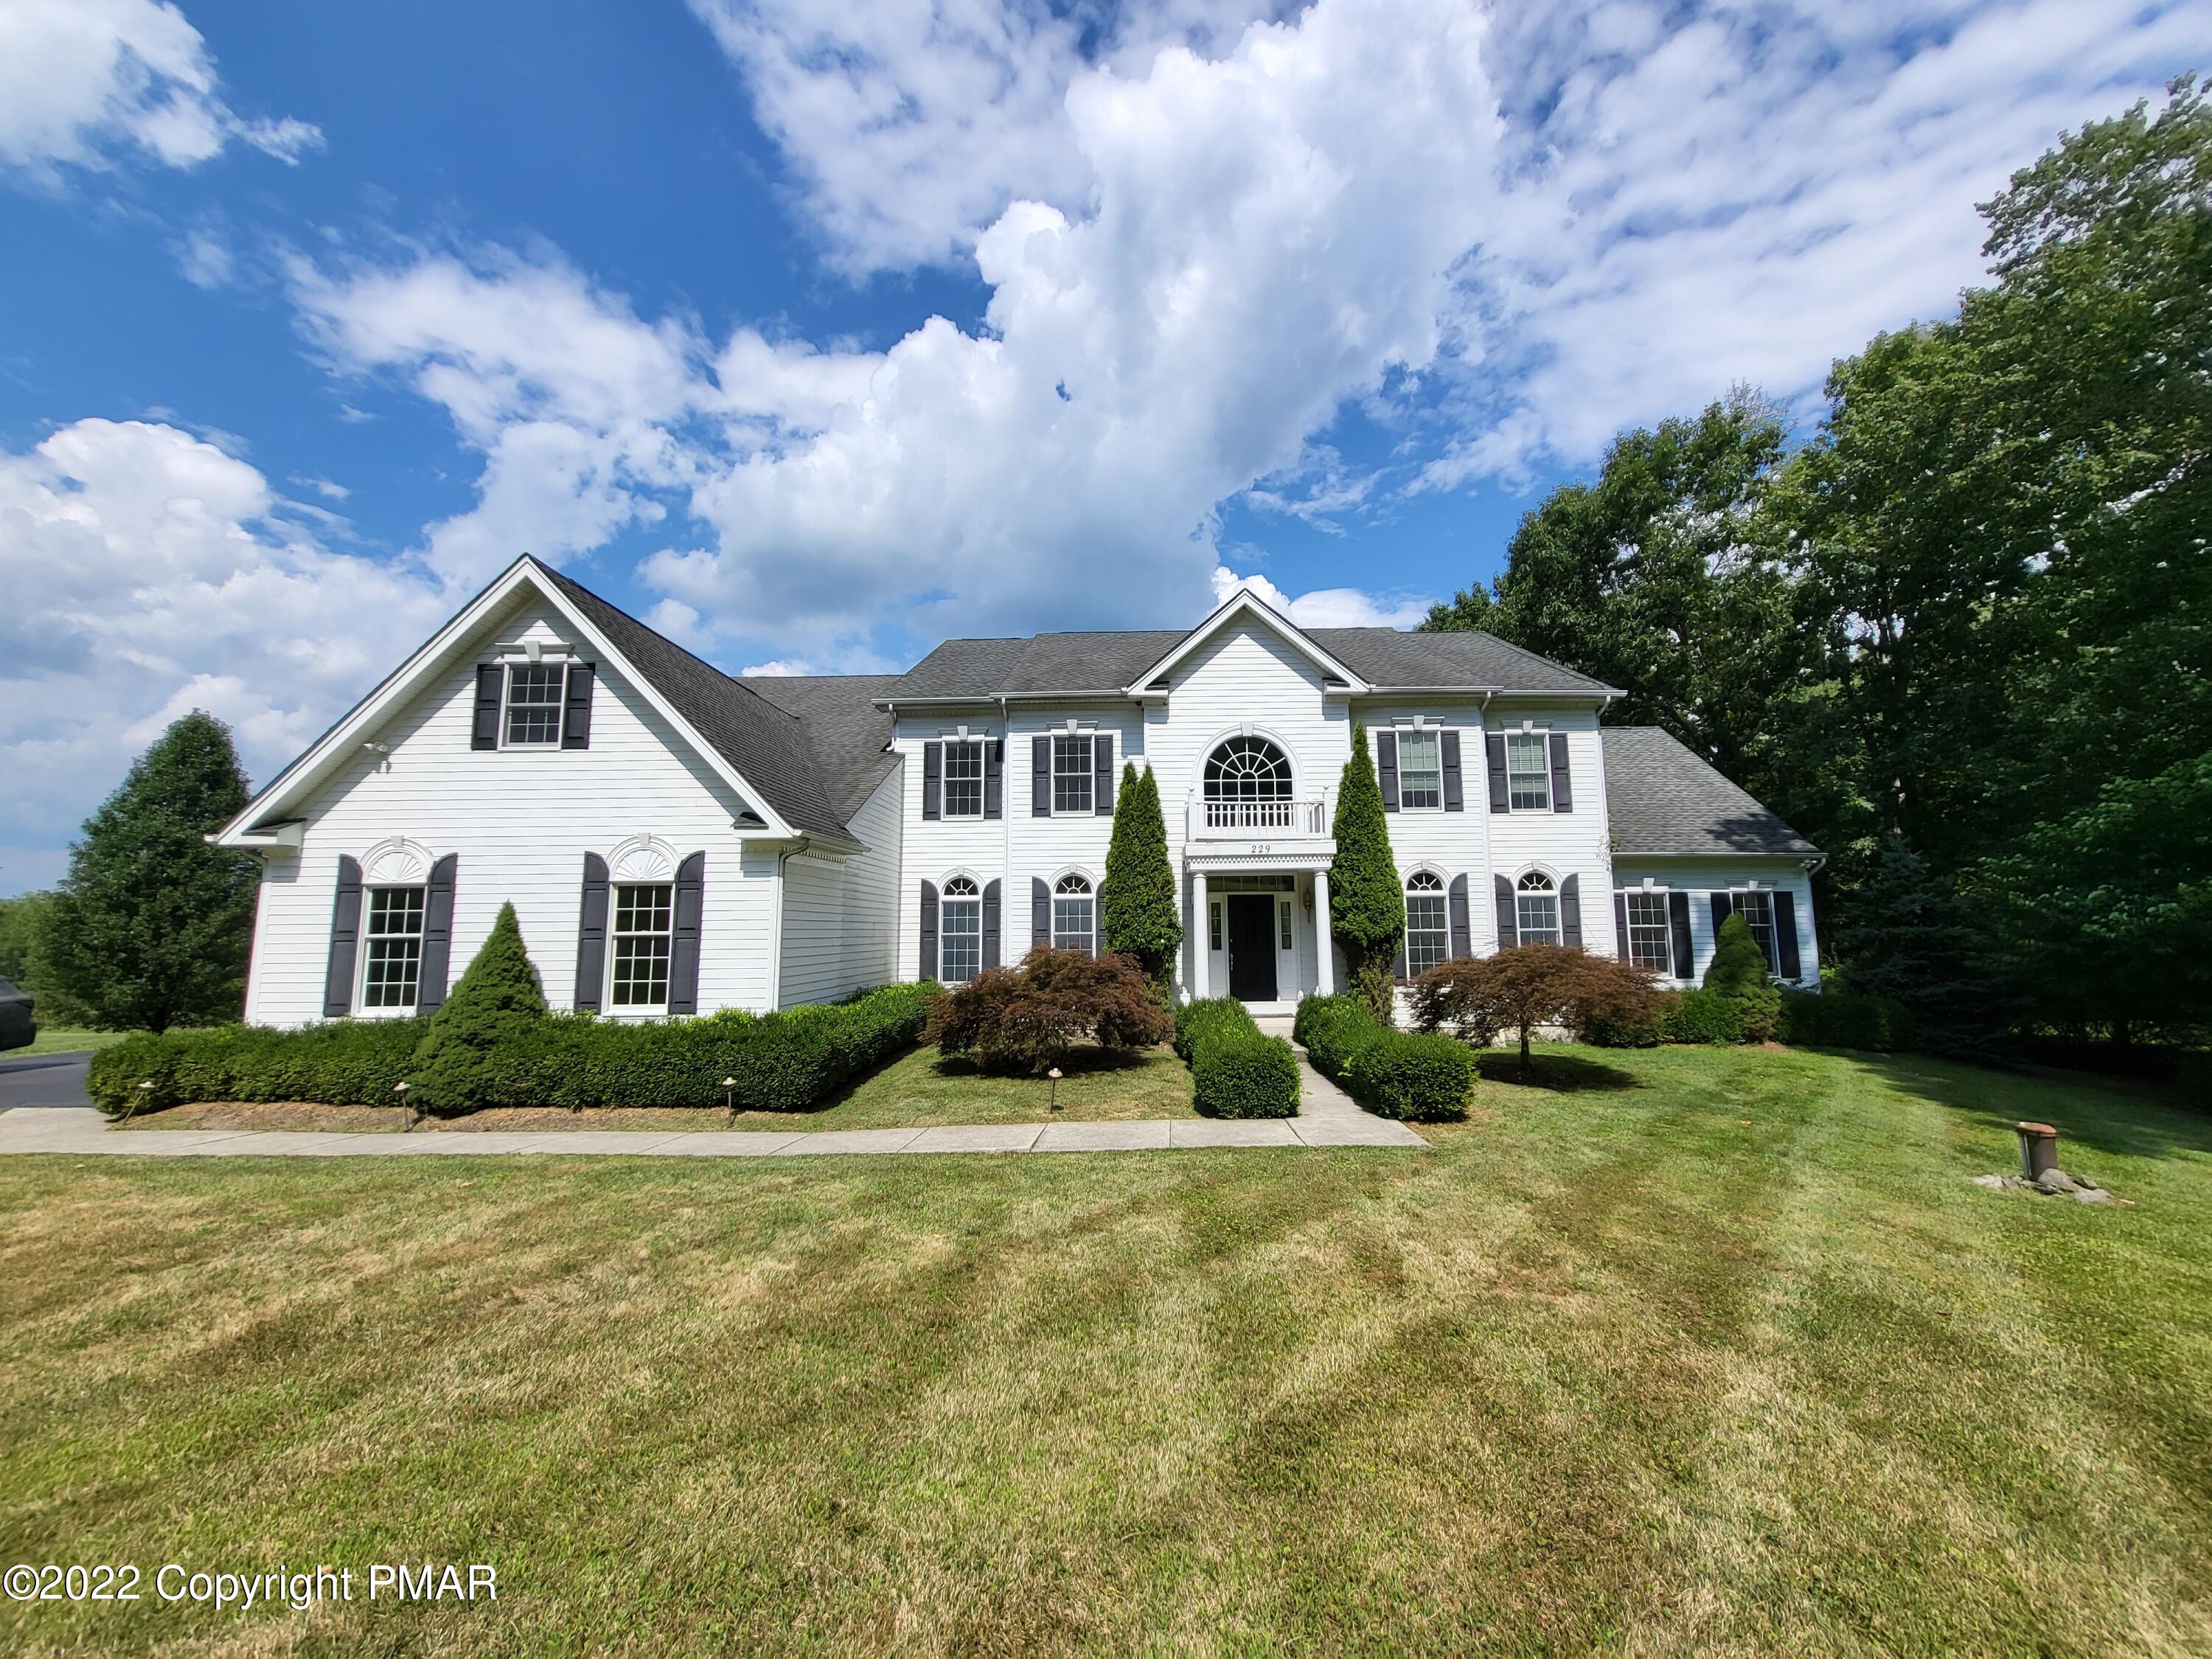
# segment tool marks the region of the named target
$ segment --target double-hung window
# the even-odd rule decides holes
[[[1076,951],[1090,956],[1094,951],[1095,897],[1091,882],[1082,875],[1072,874],[1061,878],[1054,890],[1051,944],[1054,950]]]
[[[1505,740],[1510,807],[1514,811],[1547,811],[1551,810],[1549,736],[1545,732],[1507,733]]]
[[[615,892],[609,1007],[635,1012],[664,1012],[667,1005],[672,949],[673,889],[669,884],[617,884]]]
[[[1734,909],[1744,916],[1756,941],[1759,945],[1770,976],[1778,975],[1779,969],[1771,895],[1765,890],[1739,890],[1729,895]]]
[[[360,1006],[364,1009],[411,1010],[417,1003],[426,890],[421,886],[375,887],[368,891],[366,939]]]
[[[1440,809],[1443,804],[1439,733],[1430,729],[1398,732],[1397,744],[1401,806],[1408,810]]]
[[[507,696],[503,729],[507,747],[556,747],[561,744],[567,669],[563,664],[517,664],[508,665],[507,681]]]
[[[980,740],[947,741],[944,746],[943,813],[945,817],[982,817],[984,807],[984,743]]]
[[[1670,976],[1674,974],[1671,931],[1668,919],[1668,896],[1663,893],[1633,891],[1625,894],[1629,958],[1633,965]]]
[[[1417,872],[1406,884],[1407,916],[1406,953],[1407,974],[1415,977],[1451,958],[1446,890],[1439,877],[1426,872]]]
[[[1054,814],[1090,815],[1093,811],[1093,739],[1091,735],[1055,735],[1052,741],[1052,806]]]
[[[945,884],[940,907],[941,938],[939,977],[942,982],[954,985],[975,979],[981,971],[981,906],[980,890],[971,878],[957,876]]]
[[[1539,872],[1532,872],[1521,877],[1516,891],[1518,943],[1557,945],[1561,942],[1560,916],[1558,893],[1551,878]]]

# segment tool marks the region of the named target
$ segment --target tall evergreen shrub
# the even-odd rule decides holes
[[[1745,916],[1734,911],[1723,922],[1717,937],[1715,954],[1702,982],[1703,989],[1727,997],[1736,1007],[1743,1040],[1759,1042],[1773,1037],[1779,1027],[1783,1008],[1779,991],[1770,983],[1767,962]]]
[[[537,974],[528,957],[514,907],[504,902],[488,938],[441,1006],[431,1018],[415,1056],[415,1068],[410,1077],[410,1103],[427,1110],[452,1114],[495,1103],[495,1048],[527,1042],[549,1011]]]
[[[1184,935],[1177,913],[1176,878],[1169,858],[1158,784],[1151,770],[1126,763],[1113,817],[1111,836],[1099,898],[1103,949],[1134,957],[1156,982],[1164,981],[1170,973]]]
[[[1406,927],[1405,901],[1389,839],[1386,817],[1364,727],[1354,726],[1352,753],[1343,769],[1333,826],[1337,849],[1329,872],[1331,931],[1346,954],[1352,988],[1385,1026],[1394,1023],[1393,963]]]

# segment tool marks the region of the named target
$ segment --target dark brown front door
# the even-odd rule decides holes
[[[1275,898],[1269,895],[1231,895],[1227,896],[1230,995],[1242,1001],[1271,1002],[1278,999],[1275,934]]]

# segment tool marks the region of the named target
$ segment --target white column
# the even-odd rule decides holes
[[[1317,869],[1313,874],[1313,885],[1316,933],[1317,987],[1320,995],[1328,996],[1334,994],[1332,932],[1331,928],[1328,872]]]
[[[1206,875],[1201,871],[1194,872],[1192,877],[1194,891],[1192,937],[1194,941],[1192,987],[1194,1001],[1210,997],[1210,918]]]

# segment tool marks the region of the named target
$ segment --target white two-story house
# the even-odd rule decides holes
[[[1402,973],[1537,939],[1632,959],[1680,983],[1702,975],[1719,920],[1742,911],[1781,980],[1818,982],[1810,877],[1821,855],[1771,813],[1660,731],[1600,725],[1618,690],[1484,634],[1304,629],[1242,592],[1192,629],[947,641],[902,676],[730,678],[571,580],[524,557],[264,789],[216,839],[264,856],[246,1017],[268,1024],[431,1011],[510,901],[553,1005],[636,1018],[824,1001],[891,979],[963,981],[1044,944],[1092,950],[1115,798],[1126,765],[1150,769],[1159,787],[1186,927],[1176,990],[1280,1011],[1344,978],[1327,925],[1334,799],[1356,725],[1368,731],[1408,909]]]

